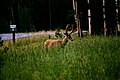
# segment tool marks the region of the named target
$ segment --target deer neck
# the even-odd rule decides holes
[[[68,41],[68,39],[63,39],[63,45],[66,45]]]

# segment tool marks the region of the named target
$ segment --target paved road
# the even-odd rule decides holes
[[[55,33],[56,32],[50,32],[52,31],[47,32],[41,31],[43,32],[31,33],[16,33],[15,36],[16,40],[18,38],[28,37],[33,36],[43,35],[47,35],[50,34],[51,35]],[[12,33],[8,34],[0,34],[1,40],[11,40],[12,38]]]
[[[46,31],[40,31],[42,32],[30,33],[16,33],[15,36],[16,40],[18,38],[28,37],[32,36],[45,35],[51,35],[55,34],[55,31],[50,31],[44,32]],[[0,34],[1,40],[12,40],[12,33],[8,34]],[[83,33],[87,33],[89,31],[82,31]]]

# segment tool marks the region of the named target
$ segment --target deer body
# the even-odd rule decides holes
[[[48,47],[48,48],[52,46],[59,46],[64,45],[65,41],[64,43],[64,40],[46,40],[44,44],[44,47]]]

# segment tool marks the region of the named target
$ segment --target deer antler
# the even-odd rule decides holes
[[[69,24],[68,23],[65,29],[65,33],[69,32],[68,31],[68,27],[71,25]]]
[[[72,30],[69,34],[69,35],[75,31],[77,29],[74,29],[74,24],[71,25],[72,29]]]

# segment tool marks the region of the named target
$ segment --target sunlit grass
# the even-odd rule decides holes
[[[2,60],[1,69],[0,79],[3,80],[118,80],[120,76],[120,38],[118,37],[105,37],[107,38],[100,36],[87,36],[83,38],[78,38],[75,36],[73,36],[74,40],[73,42],[69,42],[64,48],[52,48],[47,51],[43,48],[43,42],[49,37],[38,36],[36,37],[32,37],[21,39],[16,40],[16,44],[12,46],[12,42],[7,41],[3,47],[5,46],[9,46],[9,49],[7,53],[3,53],[1,56]]]

